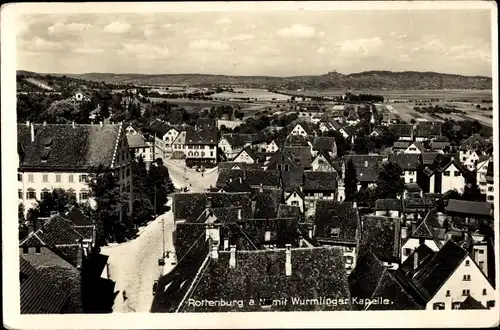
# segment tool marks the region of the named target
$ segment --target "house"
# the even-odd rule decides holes
[[[238,178],[230,181],[224,186],[218,190],[218,192],[233,193],[249,192],[253,194],[254,190],[248,183],[249,182],[243,181],[243,177]]]
[[[71,98],[72,102],[75,104],[79,104],[89,102],[91,101],[92,97],[81,89],[77,89],[73,94],[73,95]]]
[[[435,208],[436,204],[432,199],[428,198],[418,198],[410,197],[402,200],[403,204],[403,217],[407,223],[414,223],[414,222],[424,218],[427,215],[428,211]]]
[[[305,215],[306,219],[310,217],[314,216],[317,201],[324,200],[336,200],[337,182],[337,176],[335,172],[322,172],[304,171],[304,183],[302,188],[305,198]]]
[[[208,312],[301,311],[332,311],[352,309],[349,297],[347,275],[342,272],[331,273],[331,269],[343,268],[342,253],[341,249],[328,247],[308,248],[293,248],[289,245],[279,249],[251,251],[237,250],[236,245],[230,245],[229,250],[210,253],[207,244],[196,271],[187,275],[167,276],[159,281],[157,293],[153,302],[152,312]],[[171,289],[173,281],[181,276],[187,290],[183,290],[181,295],[174,295],[176,288]],[[321,304],[308,304],[305,300],[311,293],[310,288],[314,288],[314,297],[321,297]],[[200,304],[195,301],[214,301],[213,304],[204,303]],[[332,303],[333,299],[343,303]]]
[[[136,160],[142,158],[147,165],[154,161],[154,147],[153,143],[148,142],[143,136],[138,134],[132,135],[127,135],[128,146],[130,151]]]
[[[304,137],[313,136],[317,135],[317,133],[308,123],[302,122],[297,122],[287,137],[294,136],[299,136]]]
[[[462,165],[470,171],[474,171],[475,170],[480,159],[480,157],[483,159],[485,159],[480,156],[483,156],[478,151],[474,150],[469,153],[470,154],[466,157],[465,161],[462,161]]]
[[[258,169],[248,169],[236,170],[224,169],[219,171],[219,175],[216,182],[216,186],[221,188],[225,186],[230,181],[241,177],[245,181],[253,188],[258,189],[262,188],[266,189],[279,188],[280,186],[280,176],[279,171],[275,171]]]
[[[186,148],[186,130],[182,129],[177,136],[173,141],[171,144],[172,153],[171,158],[178,159],[185,158]]]
[[[430,142],[430,147],[431,151],[433,151],[438,152],[443,154],[447,152],[446,151],[450,149],[451,145],[451,143],[447,137],[441,136],[436,138]]]
[[[78,203],[90,202],[91,206],[95,206],[95,202],[90,196],[90,189],[88,185],[88,179],[91,172],[97,165],[102,165],[106,171],[112,172],[117,178],[121,191],[128,193],[127,203],[122,206],[121,220],[129,220],[127,216],[132,212],[133,191],[131,169],[131,157],[125,132],[122,124],[100,124],[96,125],[70,124],[28,124],[18,124],[18,153],[19,157],[18,176],[18,193],[19,203],[24,204],[26,212],[35,206],[38,200],[42,199],[57,188],[63,189],[75,197]]]
[[[495,195],[494,190],[495,192],[494,183],[493,166],[493,162],[489,162],[488,165],[486,176],[487,186],[486,198],[487,202],[492,203],[494,203]]]
[[[295,163],[300,167],[304,169],[310,169],[311,167],[311,147],[309,146],[286,145],[285,145],[283,148],[284,152],[288,153]]]
[[[400,258],[400,248],[401,242],[400,238],[401,232],[401,219],[397,218],[374,216],[363,216],[361,223],[361,233],[360,250],[358,255],[364,255],[367,251],[371,250],[378,259],[389,269],[398,269]]]
[[[272,155],[270,159],[266,165],[266,169],[269,170],[288,171],[294,168],[302,168],[295,160],[295,159],[291,153],[284,149],[280,149],[273,155]],[[309,150],[307,152],[310,158]],[[301,158],[297,159],[300,161]]]
[[[405,154],[422,154],[425,150],[421,142],[416,141],[416,142],[411,143],[403,152]],[[397,143],[396,141],[395,144]]]
[[[333,118],[340,118],[344,117],[344,113],[345,105],[340,104],[338,105],[333,105],[332,109],[331,109],[330,113]]]
[[[423,191],[419,185],[417,185],[419,184],[414,182],[412,183],[405,183],[403,193],[403,199],[416,198],[422,198],[423,196]]]
[[[362,167],[356,168],[356,171],[358,183],[358,191],[362,189],[375,187],[377,181],[379,169],[379,168],[374,166],[372,167]]]
[[[351,108],[349,113],[346,119],[346,123],[350,126],[354,126],[358,124],[360,122],[358,114],[356,109],[354,107],[352,108]]]
[[[423,179],[419,185],[423,188],[424,192],[437,193],[443,194],[451,190],[455,190],[461,193],[465,189],[466,179],[469,174],[468,172],[455,157],[451,156],[451,157],[446,156],[438,157],[435,160],[433,164],[429,165],[424,168],[422,177]]]
[[[158,119],[156,119],[152,122],[151,122],[148,129],[150,133],[152,133],[155,139],[155,150],[156,154],[153,158],[165,158],[169,156],[172,152],[172,144],[182,130],[180,127],[176,127],[169,125],[169,124]]]
[[[408,150],[411,144],[411,141],[395,141],[393,144],[392,149],[394,152],[395,153],[400,153],[404,152]]]
[[[374,301],[382,303],[360,304],[353,306],[358,310],[399,310],[403,311],[412,310],[421,310],[425,308],[425,302],[414,295],[412,291],[399,280],[395,273],[387,268],[384,264],[371,250],[367,250],[358,260],[355,268],[348,278],[351,295],[352,299],[359,301]]]
[[[457,244],[452,240],[448,240],[444,246],[431,258],[424,261],[406,276],[410,285],[414,288],[416,293],[426,301],[426,310],[447,310],[458,309],[463,302],[470,296],[488,308],[494,308],[496,304],[497,295],[492,285],[466,250]]]
[[[218,143],[218,148],[222,150],[222,151],[226,156],[229,160],[233,160],[236,155],[245,147],[250,145],[251,139],[250,134],[236,134],[233,133],[229,134],[223,134]]]
[[[394,124],[390,126],[390,129],[396,137],[398,137],[399,141],[413,141],[414,139],[413,125],[409,124]]]
[[[186,130],[185,154],[186,160],[186,165],[190,167],[193,166],[209,166],[211,167],[216,166],[218,160],[217,155],[218,132],[216,127],[207,125],[203,126],[200,126],[194,129],[190,126]]]
[[[393,162],[399,166],[403,172],[402,175],[405,183],[417,183],[417,170],[420,164],[420,155],[415,153],[416,154],[408,154],[402,153],[404,154],[391,155],[389,158],[390,161]]]
[[[138,134],[138,130],[135,128],[134,128],[132,124],[129,124],[125,130],[127,135],[136,135]]]
[[[303,213],[305,208],[305,197],[300,187],[295,187],[292,192],[286,193],[285,194],[285,204],[291,206],[295,206],[300,208],[300,212]]]
[[[244,148],[234,157],[233,161],[239,163],[251,163],[251,164],[260,162],[259,161],[259,159],[255,153],[249,148]]]
[[[414,135],[415,141],[420,142],[431,140],[441,136],[442,132],[442,128],[441,124],[435,123],[423,123],[421,122],[415,126],[414,131]]]
[[[449,199],[445,208],[447,217],[455,227],[462,228],[477,227],[483,221],[487,223],[487,224],[493,221],[493,208],[491,203],[485,202],[478,202],[461,200]]]
[[[459,159],[464,163],[468,157],[476,150],[478,154],[482,154],[488,149],[489,143],[481,135],[477,134],[473,134],[473,135],[463,141],[459,147]]]
[[[338,161],[334,161],[330,156],[329,154],[319,151],[316,156],[312,159],[311,166],[312,171],[325,172],[335,172],[339,175],[341,175],[342,171],[342,163]]]
[[[424,219],[422,219],[418,225],[413,225],[409,227],[402,227],[402,240],[400,256],[401,256],[401,263],[404,263],[406,260],[419,246],[424,245],[436,253],[445,244],[445,231],[439,222],[434,211],[428,211]]]
[[[403,207],[402,202],[400,199],[377,199],[375,203],[375,215],[377,216],[396,217],[402,217],[402,211]]]
[[[334,137],[314,137],[312,144],[312,151],[311,153],[313,157],[317,155],[320,151],[321,152],[328,154],[331,158],[336,158],[337,156],[337,148],[336,141]]]
[[[345,268],[348,275],[356,267],[356,263],[361,233],[361,226],[359,214],[355,203],[345,202],[340,203],[335,201],[318,201],[315,212],[314,221],[314,229],[313,234],[315,239],[322,245],[334,246],[342,249],[344,253]]]
[[[436,159],[440,153],[438,152],[432,152],[424,151],[426,152],[422,152],[421,155],[422,165],[429,165],[433,164]]]
[[[490,163],[493,163],[493,158],[487,155],[483,155],[479,157],[475,170],[476,172],[476,182],[480,188],[481,194],[486,195],[487,193],[487,181],[486,176],[487,178],[488,168]]]
[[[280,185],[282,190],[286,193],[291,192],[297,188],[302,188],[304,181],[304,170],[301,168],[293,168],[287,171],[283,170],[279,171],[280,179]]]

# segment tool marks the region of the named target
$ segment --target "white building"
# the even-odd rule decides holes
[[[285,195],[285,203],[286,205],[295,206],[299,207],[301,212],[303,213],[304,211],[304,206],[305,200],[304,195],[300,189],[298,187],[291,192],[290,192]]]
[[[481,193],[482,194],[486,195],[487,193],[487,178],[488,166],[491,161],[492,164],[493,160],[491,156],[482,156],[484,157],[480,158],[477,164],[476,169],[476,181],[478,186],[479,186]]]
[[[442,167],[437,170],[431,175],[429,185],[429,193],[439,193],[443,194],[451,190],[455,190],[462,193],[465,187],[466,181],[464,175],[465,175],[465,171],[458,161],[453,158],[452,160]]]
[[[127,135],[127,139],[130,152],[134,155],[135,159],[142,157],[145,163],[149,165],[150,163],[154,161],[154,145],[152,142],[148,142],[142,135],[138,134],[132,135]]]
[[[104,169],[112,171],[117,176],[121,191],[128,193],[128,204],[124,205],[123,214],[128,214],[132,212],[133,191],[131,169],[131,157],[126,136],[122,124],[100,125],[58,124],[18,124],[18,150],[19,156],[18,179],[18,193],[19,203],[23,203],[26,211],[35,206],[38,201],[57,188],[63,189],[75,196],[78,203],[86,202],[95,205],[90,195],[88,181],[91,169],[99,165],[103,165]]]
[[[236,156],[233,161],[237,163],[245,163],[252,164],[257,163],[258,160],[254,153],[248,148],[244,148],[246,149],[242,149]]]

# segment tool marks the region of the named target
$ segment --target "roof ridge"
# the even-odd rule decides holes
[[[188,297],[188,295],[191,296],[198,285],[201,278],[202,272],[204,274],[211,260],[209,253],[208,252],[200,268],[196,274],[194,279],[178,306],[176,312],[179,312],[182,308],[184,304]],[[193,288],[195,284],[196,282],[196,286]]]
[[[119,125],[119,129],[115,143],[115,145],[113,155],[110,166],[112,168],[114,168],[114,166],[116,158],[118,152],[118,148],[119,142],[122,132],[122,127],[123,123],[122,121]],[[128,142],[127,143],[128,145]]]

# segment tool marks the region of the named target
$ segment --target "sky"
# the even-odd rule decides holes
[[[324,74],[333,70],[346,74],[371,70],[412,71],[430,71],[468,75],[491,76],[492,70],[490,10],[469,10],[415,10],[302,11],[249,13],[241,12],[206,12],[111,14],[40,14],[22,16],[17,33],[17,69],[46,73],[86,73],[90,72],[158,74],[167,73],[191,73],[284,76]]]

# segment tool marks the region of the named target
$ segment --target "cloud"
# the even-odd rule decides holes
[[[352,40],[348,40],[337,43],[336,47],[337,46],[341,52],[351,54],[362,53],[365,55],[372,52],[376,52],[381,50],[384,44],[383,40],[379,37],[374,37],[372,38],[364,38]]]
[[[168,48],[164,46],[160,46],[147,44],[135,44],[127,43],[122,45],[123,49],[119,51],[121,54],[137,56],[138,58],[152,60],[165,58],[170,56],[170,52]]]
[[[47,30],[49,35],[55,35],[67,33],[74,34],[82,32],[89,29],[91,26],[90,24],[76,23],[72,23],[66,24],[60,22],[48,27]]]
[[[323,31],[321,31],[317,33],[317,36],[322,37],[326,36],[325,35],[325,32]]]
[[[72,51],[76,53],[87,54],[99,54],[104,52],[104,50],[99,48],[77,48]]]
[[[317,49],[317,51],[318,53],[322,53],[326,51],[326,48],[325,47],[321,47]]]
[[[227,51],[231,49],[229,45],[219,40],[218,40],[199,39],[201,40],[197,40],[189,42],[189,47],[193,49],[200,50],[208,50],[223,51]]]
[[[279,29],[278,31],[278,35],[282,37],[303,38],[310,38],[314,36],[315,36],[315,31],[314,27],[306,26],[298,24],[295,24],[291,26],[291,27]]]
[[[255,35],[251,34],[240,34],[231,38],[231,40],[242,41],[252,40],[255,39]]]
[[[131,25],[127,23],[118,22],[114,22],[109,24],[104,27],[103,31],[107,33],[121,34],[129,32],[131,28]]]
[[[62,50],[65,47],[60,43],[46,40],[46,39],[39,37],[34,37],[32,40],[25,43],[26,48],[27,48],[34,51],[41,52],[53,52]]]
[[[232,20],[226,17],[222,17],[224,18],[221,18],[215,21],[214,24],[220,25],[224,24],[228,24],[232,22]]]
[[[261,45],[258,49],[258,53],[262,55],[277,55],[281,52],[276,48],[265,45]]]

